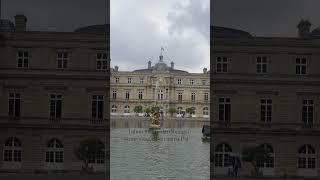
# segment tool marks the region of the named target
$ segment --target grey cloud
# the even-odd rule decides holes
[[[109,17],[107,7],[108,4],[106,0],[89,0],[91,1],[83,0],[42,0],[2,0],[2,17],[13,21],[14,17],[17,13],[26,15],[28,20],[27,25],[28,30],[41,31],[72,31],[78,27],[96,24],[103,24],[108,22]]]
[[[130,7],[131,14],[129,18],[126,13],[121,13],[120,16],[111,16],[111,44],[112,65],[120,65],[120,70],[133,70],[147,67],[147,61],[151,60],[153,64],[157,63],[161,45],[165,47],[164,57],[164,61],[169,65],[171,61],[175,61],[175,68],[180,69],[187,70],[191,72],[201,72],[204,65],[209,65],[209,32],[206,32],[207,36],[206,38],[205,35],[204,27],[209,31],[209,10],[202,10],[198,15],[199,5],[183,7],[171,0],[162,2],[162,4],[158,2],[156,10],[160,12],[163,19],[168,21],[169,14],[178,11],[183,11],[189,17],[183,16],[181,17],[175,16],[176,19],[171,19],[169,29],[173,26],[179,27],[183,31],[194,30],[195,32],[184,37],[177,36],[173,34],[171,35],[159,31],[159,24],[152,22],[149,18],[153,14],[146,14],[144,10],[140,8],[140,3],[144,2],[141,0],[136,2],[136,7]],[[207,52],[196,47],[203,47],[207,47]],[[123,11],[129,9],[127,6],[123,5]],[[147,4],[143,4],[144,8],[148,8]],[[111,3],[122,3],[118,1],[114,1]],[[181,21],[186,21],[184,23],[177,25]],[[203,22],[205,18],[207,18],[207,23]],[[183,20],[187,18],[192,20]],[[168,7],[165,3],[170,4]]]
[[[210,15],[209,17],[210,9],[209,4],[207,0],[190,0],[190,3],[186,6],[185,7],[179,2],[178,2],[173,6],[175,11],[171,11],[168,15],[167,18],[170,24],[169,33],[170,34],[177,33],[179,34],[186,29],[194,29],[202,34],[203,34],[204,37],[209,38],[209,21]],[[206,3],[206,6],[204,6],[204,3]]]
[[[211,11],[213,19],[213,24],[217,25],[245,30],[257,36],[283,36],[296,37],[297,33],[296,24],[303,18],[309,19],[315,28],[320,25],[320,18],[318,14],[320,1],[316,0],[300,1],[302,0],[269,0],[265,1],[247,0],[243,0],[239,1],[235,0],[214,0],[212,6]]]

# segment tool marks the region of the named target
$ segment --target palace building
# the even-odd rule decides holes
[[[99,138],[103,144],[107,144],[107,123],[109,115],[109,83],[110,73],[109,66],[110,62],[109,53],[109,25],[97,25],[80,28],[72,32],[27,31],[27,18],[23,15],[15,15],[15,24],[8,20],[0,19],[0,100],[0,171],[28,172],[57,171],[81,171],[83,164],[75,155],[75,150],[81,141],[89,137]],[[102,150],[90,163],[96,171],[105,172],[107,163],[106,152]]]
[[[151,61],[148,62],[147,67],[148,68],[131,71],[120,71],[118,66],[115,66],[112,70],[111,75],[110,106],[111,116],[134,116],[138,114],[134,110],[136,106],[141,106],[144,110],[153,106],[158,106],[163,114],[165,116],[169,116],[169,109],[175,108],[176,112],[173,116],[180,117],[184,115],[192,117],[200,117],[209,118],[209,95],[210,88],[209,81],[209,72],[206,67],[203,69],[203,73],[188,73],[187,71],[179,70],[174,68],[174,62],[171,62],[169,67],[165,62],[161,52],[158,62],[153,67]],[[187,108],[193,109],[186,113]]]
[[[211,111],[213,131],[213,170],[216,177],[226,176],[231,165],[231,156],[241,156],[243,149],[247,147],[262,147],[268,152],[269,156],[266,160],[261,161],[257,164],[264,176],[301,178],[311,176],[316,177],[320,176],[320,144],[319,140],[320,134],[320,110],[319,106],[320,100],[320,32],[319,27],[310,32],[311,22],[302,20],[297,27],[299,36],[290,38],[282,37],[256,37],[244,31],[221,27],[211,27],[211,49],[212,53],[211,68],[212,98]],[[240,176],[250,175],[253,169],[250,163],[242,162],[242,167],[239,171]]]

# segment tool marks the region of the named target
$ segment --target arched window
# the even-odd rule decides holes
[[[229,145],[225,144],[219,144],[216,146],[215,153],[215,166],[220,167],[228,167],[230,165],[231,161],[230,154],[232,151],[231,147]]]
[[[52,139],[48,142],[46,152],[46,158],[45,158],[47,163],[63,163],[64,155],[64,149],[62,144],[60,140],[56,139]]]
[[[268,152],[268,158],[265,160],[258,161],[257,166],[260,168],[274,168],[274,151],[271,145],[267,144],[264,144],[260,145],[261,149],[262,147],[267,154]]]
[[[130,113],[130,106],[126,105],[124,109],[124,113]]]
[[[105,146],[100,140],[99,145],[99,146],[103,147],[98,153],[97,151],[96,157],[90,160],[89,163],[96,164],[104,164],[105,162]]]
[[[315,149],[310,145],[305,145],[301,147],[298,152],[299,154],[298,164],[298,168],[311,169],[315,169],[316,167],[316,156]]]
[[[112,105],[111,111],[112,113],[116,113],[117,111],[117,106],[116,105]]]
[[[9,162],[21,162],[21,144],[20,140],[14,137],[11,137],[6,140],[3,152],[3,160]]]
[[[203,110],[203,115],[209,115],[209,108],[208,107],[204,107]]]
[[[177,110],[177,114],[182,114],[182,107],[178,107]]]

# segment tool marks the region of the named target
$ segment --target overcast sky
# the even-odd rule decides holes
[[[247,31],[253,35],[258,36],[276,36],[281,37],[285,36],[290,37],[297,37],[297,30],[296,26],[301,19],[308,19],[312,24],[311,30],[320,26],[320,13],[319,9],[320,5],[320,0],[214,0],[211,6],[212,13],[211,24],[222,26],[235,28]]]
[[[14,22],[14,16],[17,14],[23,14],[27,16],[27,30],[40,31],[72,31],[79,27],[97,24],[104,24],[108,22],[109,16],[108,8],[108,4],[106,0],[2,0],[2,10],[1,14],[3,19],[9,19]]]
[[[111,26],[111,66],[119,65],[119,70],[131,70],[147,68],[147,63],[150,59],[153,65],[158,62],[161,48],[164,47],[164,60],[169,66],[172,60],[175,64],[175,68],[189,71],[190,72],[201,72],[204,67],[209,68],[210,60],[210,43],[209,45],[210,30],[209,26],[210,22],[210,0],[142,0],[111,0],[111,12],[110,16]]]

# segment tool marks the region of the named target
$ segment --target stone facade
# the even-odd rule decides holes
[[[149,107],[155,106],[159,106],[164,116],[169,116],[168,108],[173,108],[177,111],[174,116],[180,117],[184,112],[186,116],[197,117],[202,117],[209,118],[209,103],[210,99],[209,88],[209,71],[205,68],[203,69],[203,73],[189,73],[185,71],[174,69],[174,63],[172,62],[169,68],[163,60],[163,56],[162,53],[159,57],[159,61],[153,66],[151,66],[151,61],[148,62],[148,69],[141,69],[130,72],[131,71],[119,71],[119,67],[114,68],[111,73],[111,87],[110,96],[111,100],[110,109],[112,116],[134,116],[138,114],[133,111],[136,106],[142,106],[144,110]],[[196,108],[194,114],[185,113],[186,109],[192,107]]]
[[[319,38],[287,38],[255,37],[239,31],[233,31],[233,37],[217,33],[221,36],[214,37],[216,29],[211,27],[212,35],[211,78],[212,89],[211,106],[211,111],[213,131],[212,155],[213,159],[213,171],[216,176],[226,175],[230,166],[229,156],[237,156],[241,158],[242,150],[246,147],[262,145],[266,149],[270,156],[269,160],[259,163],[264,176],[283,177],[294,177],[319,176],[320,172],[320,148],[319,137],[320,111],[319,107],[320,93],[320,63]],[[241,176],[251,175],[252,165],[242,161],[243,166],[239,171]]]
[[[102,26],[99,32],[84,31],[80,32],[35,32],[25,31],[23,27],[16,31],[8,31],[0,32],[1,39],[0,54],[0,102],[1,106],[0,111],[0,171],[52,171],[56,170],[69,171],[76,171],[81,170],[82,162],[76,158],[74,151],[82,139],[90,137],[98,137],[106,146],[109,138],[106,134],[107,127],[106,123],[109,116],[109,67],[110,63],[109,52],[109,26]],[[92,164],[96,171],[105,171],[107,162],[104,151]],[[97,163],[97,159],[102,160]]]

